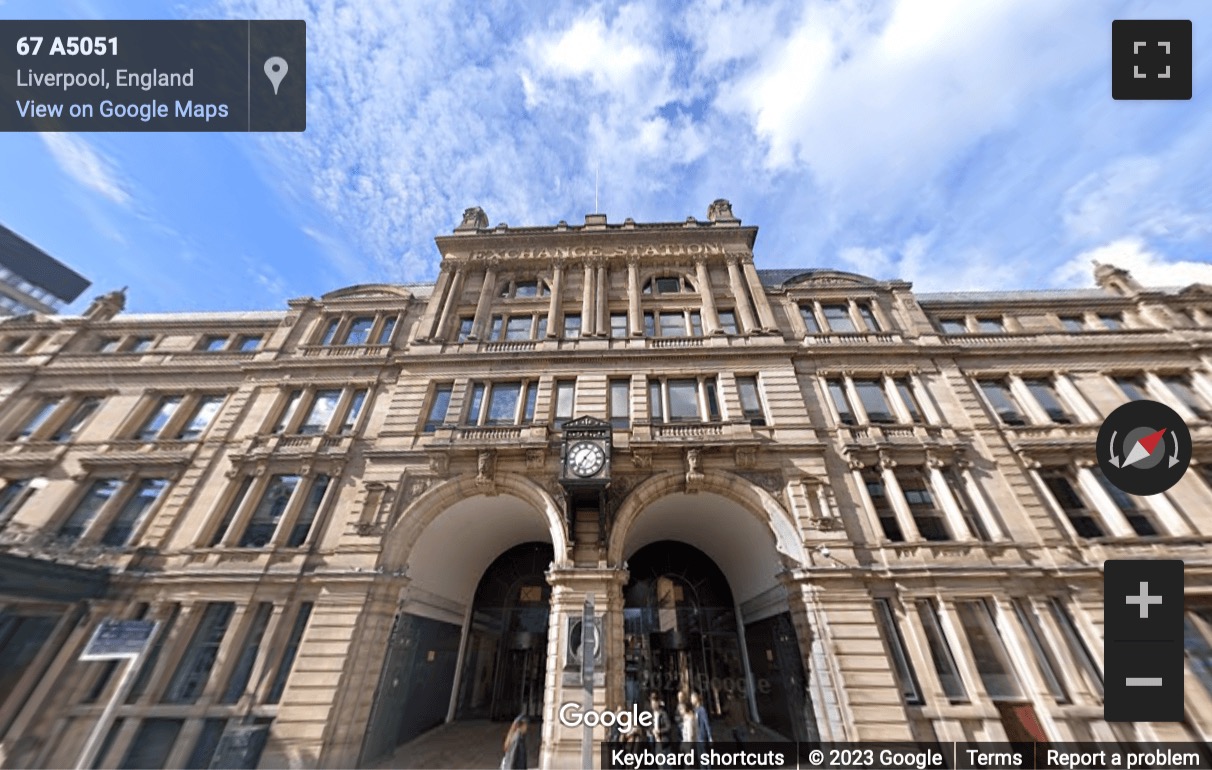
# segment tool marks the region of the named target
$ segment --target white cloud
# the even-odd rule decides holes
[[[1170,259],[1148,248],[1144,241],[1138,238],[1124,238],[1081,253],[1060,266],[1056,272],[1057,283],[1069,285],[1094,285],[1093,262],[1113,265],[1129,271],[1135,279],[1145,286],[1184,286],[1196,283],[1212,284],[1212,263]]]
[[[73,134],[46,132],[39,135],[58,166],[68,175],[84,186],[95,191],[107,199],[122,206],[128,206],[131,202],[131,196],[112,162],[91,147],[85,139]]]

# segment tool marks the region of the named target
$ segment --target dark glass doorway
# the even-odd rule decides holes
[[[545,575],[554,559],[553,546],[543,543],[527,543],[510,549],[495,560],[486,571],[476,591],[461,677],[456,718],[486,718],[505,721],[522,714],[541,716],[545,680],[550,589]]]

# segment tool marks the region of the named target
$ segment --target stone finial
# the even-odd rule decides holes
[[[482,208],[475,206],[464,210],[461,223],[454,230],[454,232],[472,232],[483,229],[487,229],[489,225],[488,217]]]
[[[740,222],[733,214],[730,201],[721,198],[712,202],[708,208],[707,219],[712,222]]]
[[[84,314],[85,319],[95,321],[108,321],[126,308],[126,286],[121,289],[102,295],[94,299]]]
[[[1124,296],[1131,296],[1137,294],[1142,288],[1141,284],[1134,278],[1128,270],[1109,264],[1104,264],[1092,259],[1095,282],[1102,289]]]

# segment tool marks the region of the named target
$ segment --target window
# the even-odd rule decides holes
[[[424,428],[424,432],[429,433],[436,431],[445,422],[452,392],[452,383],[443,383],[435,386]]]
[[[4,352],[9,353],[16,353],[25,345],[29,338],[22,336],[5,337],[3,344]]]
[[[875,612],[881,635],[893,664],[893,668],[905,702],[914,705],[924,704],[920,688],[889,600],[878,597],[875,601]]]
[[[898,480],[920,535],[927,541],[947,541],[953,539],[946,525],[944,515],[935,504],[925,476],[920,468],[898,474]]]
[[[169,484],[167,479],[151,478],[140,481],[134,492],[126,501],[107,529],[101,540],[102,546],[123,547],[130,544],[132,536]]]
[[[387,345],[391,344],[396,324],[396,317],[387,317],[382,324],[377,339],[377,344],[382,345]]]
[[[1065,606],[1058,597],[1048,597],[1049,608],[1056,623],[1064,636],[1070,652],[1078,664],[1077,670],[1093,691],[1101,698],[1104,692],[1104,682],[1102,674],[1092,653]]]
[[[525,381],[511,381],[507,382],[473,383],[467,423],[471,425],[509,425],[533,422],[538,383]]]
[[[686,326],[683,313],[679,312],[662,312],[658,314],[659,320],[660,335],[663,337],[680,337],[686,335]]]
[[[1144,400],[1149,400],[1147,393],[1147,387],[1143,376],[1119,376],[1114,379],[1121,391],[1128,399],[1133,401]]]
[[[885,486],[879,472],[873,471],[867,471],[862,475],[868,493],[871,499],[885,539],[890,542],[904,542],[905,538],[898,522],[891,502],[887,495]]]
[[[164,703],[189,704],[196,702],[206,685],[234,610],[234,602],[209,602],[189,644],[176,669],[162,699]]]
[[[1041,478],[1055,501],[1067,518],[1078,536],[1084,538],[1093,538],[1104,537],[1105,533],[1099,522],[1075,488],[1067,471],[1059,468],[1040,471]]]
[[[374,322],[374,319],[369,317],[359,317],[351,320],[345,339],[345,345],[364,345],[368,343]]]
[[[1072,415],[1063,407],[1054,385],[1051,381],[1041,379],[1025,380],[1025,385],[1040,406],[1054,423],[1061,424],[1070,424],[1074,422]]]
[[[58,531],[58,539],[68,542],[77,542],[96,518],[102,507],[122,488],[122,481],[115,479],[101,479],[93,482],[84,496],[77,504],[72,513]]]
[[[628,337],[628,318],[627,314],[613,313],[610,316],[610,336],[616,339]]]
[[[867,303],[856,303],[856,307],[865,327],[866,330],[872,332],[879,332],[881,329],[871,305]]]
[[[654,292],[658,294],[674,294],[682,292],[684,284],[681,278],[676,276],[665,276],[651,279],[644,284],[643,289],[643,294],[653,294]],[[689,286],[684,289],[690,291]]]
[[[294,390],[290,394],[273,431],[276,434],[285,432],[287,428],[293,420],[295,414],[302,400],[303,394],[302,390]]]
[[[838,413],[841,425],[856,425],[857,421],[847,395],[843,380],[837,379],[830,379],[825,382],[831,398]]]
[[[353,391],[349,399],[349,402],[345,417],[341,424],[339,432],[342,435],[347,435],[353,432],[356,427],[359,418],[368,393],[368,389],[359,389]]]
[[[341,394],[341,390],[320,390],[314,394],[310,408],[304,420],[298,429],[298,433],[310,435],[321,433],[330,425],[334,417]]]
[[[610,402],[610,420],[613,428],[620,429],[630,428],[630,379],[613,379],[609,382]]]
[[[983,317],[977,319],[977,326],[979,331],[983,333],[1004,333],[1006,329],[1003,318],[993,317]]]
[[[690,335],[698,337],[703,335],[703,327],[700,311],[689,311],[690,331]]]
[[[331,319],[327,325],[320,341],[320,345],[325,346],[333,344],[338,330],[340,326],[340,319]]]
[[[758,388],[757,378],[753,376],[742,376],[736,378],[742,413],[742,417],[754,426],[762,426],[767,425]]]
[[[550,290],[545,282],[537,280],[525,280],[507,283],[503,286],[500,294],[502,298],[530,299],[542,296],[545,297],[550,295]]]
[[[557,421],[571,419],[573,415],[575,395],[575,380],[560,380],[555,383],[555,412],[554,416]]]
[[[314,479],[311,488],[286,542],[286,547],[298,547],[304,544],[307,540],[331,483],[330,477],[320,473]]]
[[[1020,426],[1025,425],[1025,421],[1016,404],[1006,383],[1000,380],[985,380],[979,382],[980,389],[989,405],[1003,424],[1010,426]]]
[[[973,661],[987,694],[993,701],[1017,701],[1022,699],[1022,693],[987,602],[983,600],[956,601],[956,612],[973,655]]]
[[[158,405],[136,434],[135,439],[142,441],[151,441],[157,438],[175,413],[182,401],[182,396],[166,396],[161,399]]]
[[[457,342],[463,342],[467,341],[471,334],[473,326],[474,319],[470,317],[464,317],[459,319],[459,327],[457,335]]]
[[[261,345],[263,338],[261,335],[242,335],[237,338],[235,349],[241,352],[252,352],[257,350]]]
[[[1162,381],[1181,402],[1199,419],[1207,421],[1210,413],[1206,401],[1196,393],[1193,387],[1191,378],[1180,375],[1161,376]]]
[[[240,653],[223,694],[219,702],[225,704],[237,703],[246,690],[261,643],[273,609],[273,602],[259,602],[250,626],[241,646]]]
[[[944,318],[938,320],[940,330],[945,334],[966,334],[968,330],[965,319],[959,318]]]
[[[721,420],[715,379],[707,377],[697,378],[655,379],[649,381],[650,413],[651,419],[655,422],[708,422]]]
[[[1017,618],[1024,631],[1034,655],[1037,667],[1052,697],[1059,703],[1070,703],[1070,697],[1064,686],[1060,673],[1061,668],[1046,641],[1031,605],[1030,598],[1014,598],[1012,604]]]
[[[1105,329],[1111,331],[1117,331],[1122,329],[1124,325],[1122,314],[1115,313],[1113,314],[1099,314],[1098,319]]]
[[[53,442],[63,443],[68,441],[75,436],[92,415],[100,407],[101,399],[96,397],[86,397],[79,402],[69,417],[61,424],[50,438]]]
[[[203,338],[198,349],[208,352],[215,352],[223,350],[226,346],[228,342],[228,336],[222,336],[208,335]]]
[[[847,305],[823,305],[822,310],[826,324],[830,332],[837,333],[852,333],[857,331]]]
[[[1212,640],[1212,611],[1205,607],[1189,610],[1184,616],[1184,649],[1193,673],[1208,693],[1212,695]]]
[[[169,611],[157,633],[153,635],[152,645],[136,677],[133,685],[126,699],[126,704],[134,704],[143,696],[157,667],[158,660],[180,614],[180,603],[171,603]]]
[[[720,310],[718,314],[721,329],[725,334],[732,335],[736,335],[740,333],[735,314],[732,310]]]
[[[254,511],[238,544],[242,548],[260,548],[266,546],[271,540],[301,479],[296,475],[275,475],[270,480],[257,507]]]
[[[202,730],[185,764],[185,768],[202,770],[210,767],[222,736],[226,728],[227,720],[223,718],[204,719]]]
[[[32,490],[31,479],[25,478],[0,480],[5,485],[0,488],[0,529],[13,518],[20,509]]]
[[[581,316],[578,314],[567,314],[564,318],[564,337],[567,339],[575,339],[581,337]]]
[[[964,685],[957,668],[953,654],[944,634],[939,620],[937,606],[933,600],[925,599],[916,601],[917,610],[927,640],[932,660],[945,694],[952,703],[968,702],[968,697]]]
[[[124,770],[139,768],[164,768],[184,723],[184,719],[148,718],[143,719],[129,746],[125,755],[118,767]]]
[[[223,518],[208,543],[211,548],[220,545],[236,515],[250,491],[254,478],[248,475],[242,482],[234,497],[230,500]]]
[[[1138,503],[1135,497],[1124,492],[1110,482],[1106,477],[1101,468],[1096,465],[1089,469],[1101,486],[1111,498],[1119,510],[1124,516],[1136,534],[1143,537],[1160,535],[1159,530],[1147,512]]]
[[[647,312],[643,314],[644,334],[647,337],[653,337],[656,335],[655,328],[655,313]]]
[[[881,382],[876,380],[854,380],[854,386],[859,396],[859,400],[867,414],[867,422],[874,424],[886,424],[896,422],[885,395]]]
[[[154,341],[154,338],[146,336],[138,336],[131,339],[130,343],[127,349],[132,352],[143,352],[151,349]]]
[[[529,316],[514,316],[509,318],[505,328],[505,340],[514,341],[531,339],[531,331],[533,319]]]
[[[799,308],[800,315],[804,323],[807,333],[812,334],[819,334],[821,330],[813,308],[809,305],[800,305]]]
[[[60,618],[59,614],[33,614],[32,608],[23,612],[13,611],[21,605],[10,605],[11,609],[0,609],[0,698],[5,698],[16,689],[17,684],[30,667],[38,653],[45,649]]]
[[[1059,320],[1063,329],[1070,332],[1077,332],[1085,330],[1085,321],[1083,317],[1079,316],[1060,316]]]
[[[35,411],[25,423],[23,427],[15,434],[14,439],[19,440],[29,439],[46,423],[51,414],[55,412],[61,403],[61,399],[48,399],[41,402]]]
[[[924,422],[922,411],[914,393],[914,391],[911,381],[906,377],[894,379],[894,386],[913,423],[920,423]]]
[[[309,602],[303,602],[297,614],[292,629],[279,661],[272,685],[266,697],[266,704],[274,704],[279,703],[287,682],[312,610],[313,604]]]
[[[346,390],[332,389],[322,389],[312,394],[306,411],[296,425],[296,416],[305,395],[303,391],[292,391],[281,416],[275,426],[273,433],[297,433],[301,435],[344,435],[353,432],[368,393],[367,389]]]
[[[993,540],[982,517],[978,511],[962,480],[953,468],[943,474],[946,482],[961,510],[962,515],[970,533],[985,542]]]
[[[207,395],[198,399],[196,406],[192,415],[177,435],[178,440],[194,441],[201,437],[209,426],[226,400],[224,396],[218,395]]]

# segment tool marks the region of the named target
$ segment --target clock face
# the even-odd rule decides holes
[[[594,443],[582,441],[573,445],[568,451],[568,468],[579,477],[589,477],[594,475],[602,469],[605,463],[605,453],[601,446]]]

